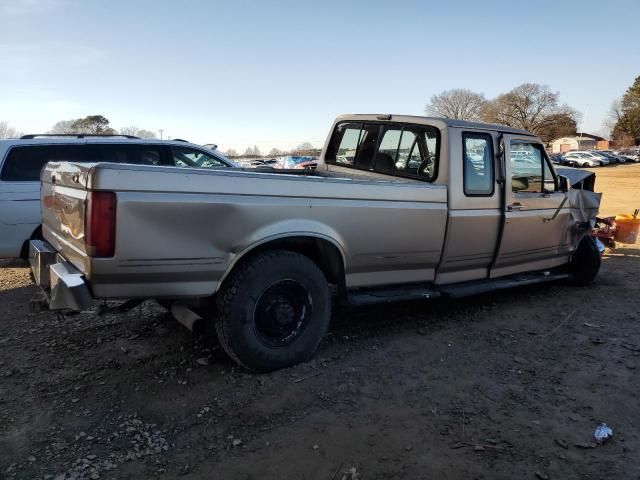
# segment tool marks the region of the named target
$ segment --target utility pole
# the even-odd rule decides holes
[[[163,129],[159,129],[160,137],[161,140],[163,140],[163,134],[164,130]]]

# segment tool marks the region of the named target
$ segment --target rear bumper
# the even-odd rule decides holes
[[[30,243],[29,256],[31,267],[36,284],[41,287],[46,295],[51,310],[68,309],[76,311],[86,310],[91,306],[92,298],[90,291],[82,273],[63,257],[54,250],[47,242],[33,239]]]

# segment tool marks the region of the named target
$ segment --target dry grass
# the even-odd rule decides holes
[[[640,208],[640,163],[623,164],[593,169],[588,169],[596,173],[596,183],[595,190],[599,192],[603,192],[603,197],[600,209],[600,216],[609,216],[632,213],[636,208]]]

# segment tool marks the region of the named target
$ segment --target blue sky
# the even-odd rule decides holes
[[[562,101],[582,112],[584,131],[600,131],[610,105],[640,74],[640,1],[446,1],[226,1],[183,0],[179,2],[155,0],[0,0],[0,118],[24,132],[46,131],[55,121],[103,113],[116,128],[133,125],[201,143],[211,142],[241,150],[256,143],[264,151],[274,146],[288,149],[306,140],[321,147],[333,119],[337,114],[380,112],[422,114],[430,95],[452,88],[468,88],[491,97],[526,82],[543,83],[560,92]]]

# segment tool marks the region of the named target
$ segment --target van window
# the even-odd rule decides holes
[[[216,157],[199,150],[187,147],[170,146],[170,148],[173,160],[176,166],[183,167],[212,168],[227,167],[227,164]]]
[[[466,196],[491,196],[494,192],[494,170],[492,138],[491,135],[482,133],[463,133],[463,154],[464,192]]]
[[[83,160],[82,155],[83,145],[46,145],[28,146],[24,145],[11,148],[2,169],[0,176],[1,181],[12,181],[16,182],[25,181],[39,181],[42,168],[50,161],[62,161],[79,162]]]
[[[96,144],[92,143],[87,145],[86,161],[93,162],[124,163],[142,165],[162,165],[162,147],[153,145],[127,144],[119,144],[115,143],[103,144]]]
[[[439,132],[434,126],[372,123],[357,123],[346,122],[337,124],[325,157],[327,163],[396,176],[431,181],[435,178],[439,144]]]

